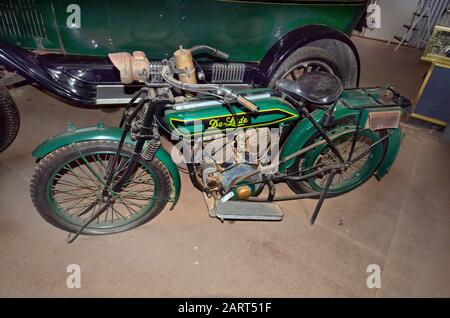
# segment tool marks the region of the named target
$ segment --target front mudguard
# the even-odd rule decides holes
[[[63,133],[50,138],[45,141],[36,148],[32,153],[33,157],[40,159],[46,156],[52,152],[64,146],[84,141],[103,140],[119,142],[121,138],[123,130],[119,128],[111,127],[105,127],[103,123],[99,123],[96,127],[91,127],[75,129],[71,124],[67,131]],[[180,196],[181,184],[180,174],[176,165],[171,158],[171,156],[164,149],[160,147],[155,155],[167,168],[172,180],[172,187],[171,196],[172,204],[171,209],[174,208]],[[125,143],[132,145],[135,143],[127,136]]]
[[[308,119],[304,119],[294,128],[285,142],[280,155],[280,161],[296,152],[304,147],[307,142],[318,132]],[[402,139],[402,133],[401,128],[397,128],[392,132],[387,140],[387,146],[384,155],[375,172],[376,179],[380,180],[388,173],[390,168],[398,155]],[[334,114],[335,121],[352,116],[356,118],[360,111],[337,105]],[[279,172],[284,173],[295,163],[295,157],[281,164],[280,163]],[[324,110],[317,110],[312,113],[312,117],[319,123],[324,115]],[[368,111],[364,111],[361,120],[361,126],[364,127],[368,117]]]

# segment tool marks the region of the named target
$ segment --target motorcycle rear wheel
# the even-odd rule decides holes
[[[32,201],[40,215],[49,223],[68,232],[76,232],[84,224],[85,220],[94,215],[104,204],[107,199],[103,196],[104,182],[107,168],[113,157],[118,145],[114,142],[104,141],[87,141],[63,147],[51,153],[40,161],[32,177],[30,188]],[[170,178],[167,168],[155,157],[151,162],[141,159],[138,165],[138,169],[132,178],[126,184],[123,191],[112,194],[113,202],[109,208],[83,230],[82,234],[94,235],[116,233],[132,229],[149,221],[158,215],[163,209],[167,203],[170,191]],[[115,181],[125,169],[132,152],[132,147],[124,145],[118,164]],[[94,206],[87,214],[80,215],[85,208],[95,202]]]
[[[335,176],[328,192],[330,197],[333,197],[345,194],[359,187],[372,177],[384,155],[384,144],[380,143],[373,148],[371,152],[344,171],[339,173]],[[307,174],[315,171],[315,169],[338,164],[338,160],[327,144],[324,144],[311,150],[297,159],[293,166],[289,171],[291,173],[299,172],[301,174]],[[303,193],[320,192],[324,190],[325,185],[329,172],[328,172],[303,181],[289,181],[288,186],[297,194]],[[358,154],[381,138],[384,133],[378,133],[367,130],[363,130],[360,134],[357,140],[352,158],[355,158]],[[353,139],[354,126],[348,126],[349,134],[344,134],[333,141],[346,161],[348,159],[349,153]],[[317,136],[314,136],[307,144],[311,144],[317,141]],[[340,125],[335,131],[341,129],[346,129],[344,125]],[[351,122],[348,118],[345,123],[350,124]]]

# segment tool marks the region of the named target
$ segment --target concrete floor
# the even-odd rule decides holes
[[[31,87],[12,90],[21,112],[22,125],[18,138],[10,148],[0,156],[0,296],[81,296],[192,297],[199,296],[252,297],[343,297],[450,296],[450,204],[449,197],[450,175],[450,148],[439,142],[439,132],[407,125],[405,129],[406,137],[398,159],[389,175],[380,183],[372,180],[353,193],[326,202],[315,226],[310,226],[308,222],[313,206],[312,200],[281,203],[286,218],[280,223],[247,222],[221,222],[208,217],[201,194],[193,189],[186,175],[182,176],[182,193],[180,202],[173,212],[167,210],[150,223],[131,231],[111,236],[93,237],[83,236],[70,246],[65,243],[66,234],[46,223],[33,208],[29,195],[29,181],[35,165],[30,153],[44,139],[65,129],[66,123],[71,120],[78,126],[94,125],[100,119],[113,126],[117,123],[120,113],[108,114],[98,110],[76,108],[65,104]],[[362,85],[394,84],[407,95],[415,97],[427,64],[417,62],[421,52],[403,47],[397,54],[382,43],[354,38],[362,57]],[[81,289],[67,289],[66,284],[66,266],[73,263],[81,266]],[[379,264],[382,270],[381,289],[369,289],[366,285],[368,264]]]

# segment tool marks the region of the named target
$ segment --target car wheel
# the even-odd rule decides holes
[[[7,149],[14,140],[17,135],[19,129],[20,121],[19,113],[16,105],[13,99],[9,93],[6,87],[0,85],[0,153]]]
[[[355,87],[357,84],[357,75],[354,69],[350,68],[351,63],[343,63],[342,58],[335,55],[322,48],[309,46],[298,49],[285,60],[276,71],[269,84],[270,87],[274,87],[277,80],[282,79],[291,79],[296,80],[304,74],[308,72],[323,71],[334,74],[340,78],[345,87]]]

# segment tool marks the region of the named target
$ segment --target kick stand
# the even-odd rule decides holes
[[[323,203],[327,195],[332,182],[335,176],[338,171],[337,169],[332,169],[326,183],[324,191],[321,193],[320,198],[316,206],[310,221],[311,226],[312,224],[313,226],[319,213]]]
[[[269,190],[269,194],[267,200],[269,202],[273,202],[274,196],[275,198],[275,193],[276,189],[273,182],[271,178],[269,178],[268,181]]]
[[[104,212],[109,208],[112,199],[108,199],[105,203],[105,205],[96,212],[89,218],[85,221],[83,225],[78,229],[74,235],[71,233],[68,234],[67,241],[69,244],[75,241],[84,229],[96,219]],[[84,211],[79,214],[82,215],[86,213],[95,206],[93,205],[95,204],[90,204]]]

